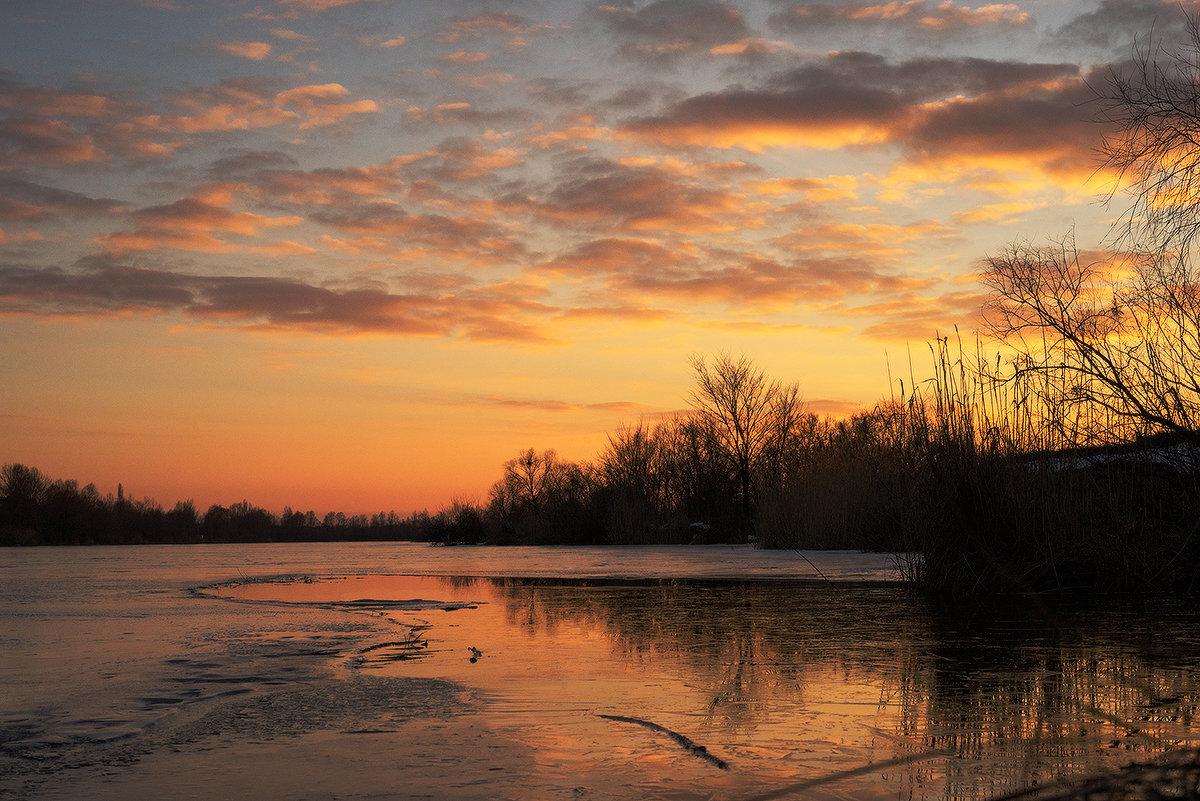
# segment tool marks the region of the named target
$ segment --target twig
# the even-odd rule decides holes
[[[697,744],[685,736],[652,722],[636,718],[616,715],[598,714],[598,717],[612,721],[636,724],[667,735],[684,749],[722,770],[730,770],[729,765],[723,760],[709,753],[705,747]]]
[[[800,549],[793,549],[796,553],[802,557],[814,570],[822,579],[837,589],[843,589],[833,582],[826,576],[822,572]]]

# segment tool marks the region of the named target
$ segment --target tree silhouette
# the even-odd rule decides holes
[[[771,380],[745,356],[735,359],[728,354],[719,354],[710,362],[701,355],[692,359],[695,385],[690,396],[692,406],[713,436],[720,450],[728,460],[736,480],[743,514],[749,518],[753,510],[753,487],[756,473],[776,460],[785,447],[792,430],[803,414],[798,385]]]

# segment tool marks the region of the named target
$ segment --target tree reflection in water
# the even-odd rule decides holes
[[[706,724],[730,737],[752,741],[756,730],[782,711],[820,706],[831,681],[878,688],[875,740],[879,761],[944,750],[952,757],[914,762],[882,772],[882,778],[903,795],[974,799],[1067,777],[1100,772],[1198,742],[1193,722],[1200,697],[1200,614],[1177,599],[1006,599],[940,604],[917,599],[895,586],[769,582],[626,582],[488,578],[504,602],[509,623],[535,635],[569,623],[605,633],[615,654],[634,664],[669,662],[683,666],[679,681],[710,693]]]

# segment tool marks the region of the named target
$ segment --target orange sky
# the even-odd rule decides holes
[[[1015,239],[1057,237],[1073,228],[1081,247],[1100,246],[1111,210],[1096,202],[1108,185],[1094,170],[1099,127],[1088,86],[1128,55],[1135,35],[1177,36],[1183,19],[1176,2],[750,2],[660,0],[651,3],[298,0],[212,4],[141,0],[86,4],[52,0],[6,6],[0,61],[0,459],[172,505],[177,499],[352,512],[436,508],[454,497],[482,501],[505,460],[528,446],[587,460],[616,426],[684,406],[692,354],[747,353],[775,378],[798,381],[813,411],[838,413],[887,395],[887,360],[902,372],[938,330],[971,329],[979,305],[978,260]]]

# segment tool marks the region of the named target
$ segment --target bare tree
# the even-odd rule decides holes
[[[1200,19],[1193,15],[1185,15],[1186,35],[1182,43],[1171,47],[1160,37],[1136,46],[1130,62],[1110,69],[1106,83],[1096,88],[1101,120],[1108,131],[1099,150],[1103,166],[1119,175],[1109,197],[1125,189],[1133,200],[1115,230],[1119,242],[1139,253],[1184,258],[1200,226],[1200,32]]]
[[[991,288],[990,321],[993,332],[1018,348],[1017,376],[1042,400],[1053,427],[1067,435],[1066,440],[1119,439],[1163,431],[1192,437],[1200,426],[1200,277],[1193,250],[1200,227],[1200,19],[1188,15],[1184,43],[1169,48],[1160,38],[1137,47],[1129,63],[1112,69],[1097,94],[1107,132],[1099,152],[1104,167],[1120,176],[1108,199],[1123,191],[1131,201],[1111,230],[1110,255],[1103,261],[1084,262],[1071,235],[1045,247],[1019,242],[986,262],[984,283]]]
[[[1195,431],[1200,420],[1200,318],[1196,317],[1196,283],[1174,285],[1141,271],[1124,281],[1113,278],[1110,264],[1082,262],[1071,236],[1046,247],[1020,243],[987,260],[983,281],[993,291],[986,311],[992,331],[1017,348],[1016,377],[1042,401],[1046,425],[1067,443],[1121,439],[1165,431],[1184,435]]]
[[[771,380],[745,356],[735,359],[728,354],[720,354],[710,362],[700,355],[692,360],[695,383],[690,399],[692,406],[711,430],[721,450],[730,462],[738,484],[743,513],[749,517],[753,509],[753,487],[756,474],[769,465],[775,464],[802,413],[798,386]]]
[[[36,468],[17,463],[11,463],[0,467],[0,498],[16,500],[32,503],[41,502],[52,482]]]
[[[517,503],[527,505],[535,515],[540,514],[551,489],[558,466],[557,454],[551,449],[539,454],[531,447],[504,464],[504,476],[502,480],[506,496],[512,499]]]

